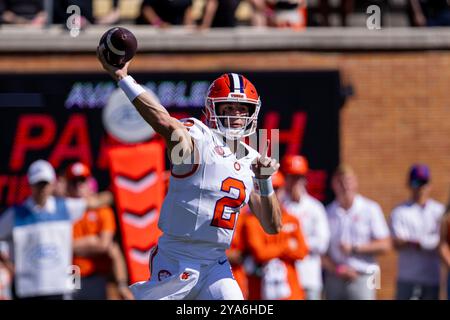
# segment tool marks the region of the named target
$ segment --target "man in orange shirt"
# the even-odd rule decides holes
[[[243,294],[244,300],[260,300],[260,276],[258,273],[258,267],[251,256],[247,242],[247,237],[245,229],[246,221],[248,217],[253,215],[248,205],[247,205],[240,212],[230,249],[227,250],[227,256],[231,266],[233,275],[239,286]],[[278,192],[280,192],[279,188],[284,185],[284,179],[281,173],[276,172],[272,177],[272,182],[274,189]]]
[[[266,300],[297,300],[304,299],[304,293],[297,275],[295,264],[296,261],[304,258],[308,253],[308,249],[297,218],[287,213],[283,208],[281,233],[274,235],[265,234],[260,226],[256,217],[250,214],[246,217],[243,231],[246,238],[247,249],[251,254],[255,263],[261,265],[260,271],[260,283],[255,282],[255,276],[249,277],[249,299],[256,299],[260,298]],[[273,184],[278,194],[283,183],[282,175],[279,172],[274,175]],[[260,297],[255,295],[255,291],[260,291]]]
[[[247,254],[246,249],[247,247],[245,234],[243,233],[244,229],[243,227],[247,218],[251,213],[249,210],[248,205],[242,209],[242,211],[239,216],[233,238],[230,248],[226,252],[229,261],[231,266],[233,275],[239,286],[242,292],[244,299],[249,299],[248,281],[244,263]]]
[[[109,207],[102,207],[98,209],[86,211],[83,217],[75,224],[73,229],[74,245],[74,256],[73,263],[80,268],[81,278],[81,288],[75,292],[74,298],[82,300],[101,299],[107,299],[106,289],[109,275],[113,270],[115,275],[120,274],[122,279],[118,280],[119,292],[124,298],[132,297],[128,287],[126,276],[126,267],[124,262],[120,263],[123,258],[121,254],[119,245],[114,242],[113,238],[116,231],[116,224],[113,210]],[[69,196],[76,197],[82,197],[83,195],[95,192],[90,184],[93,179],[89,167],[79,162],[69,165],[66,173],[67,183],[67,192]],[[114,270],[110,269],[112,265]]]

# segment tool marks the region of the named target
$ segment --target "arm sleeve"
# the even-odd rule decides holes
[[[14,224],[14,210],[13,208],[9,208],[4,212],[0,215],[0,240],[6,240],[11,238],[12,236],[12,232]]]
[[[284,257],[290,260],[297,261],[295,260],[300,260],[306,257],[308,253],[308,247],[306,243],[304,235],[300,224],[297,219],[296,223],[297,227],[298,228],[289,235],[297,242],[297,248],[295,249],[291,249],[288,245],[288,251],[287,249],[284,253]],[[289,237],[285,239],[288,241]]]
[[[275,241],[265,241],[267,237],[277,237],[275,234],[274,236],[266,235],[259,222],[255,216],[246,226],[247,228],[248,244],[248,248],[256,262],[263,263],[275,258],[280,257],[285,249],[285,248]]]
[[[83,215],[87,209],[87,203],[85,199],[81,198],[65,198],[65,203],[71,219],[74,223],[75,222],[82,218]]]
[[[381,239],[386,238],[390,236],[389,228],[388,227],[383,213],[381,207],[377,204],[375,204],[372,211],[371,220],[371,229],[372,237],[375,239]]]
[[[192,138],[196,141],[200,141],[200,142],[204,140],[206,135],[209,133],[209,129],[207,126],[197,119],[193,118],[186,118],[178,120],[185,126],[185,127],[189,133]]]
[[[316,214],[317,218],[316,223],[314,227],[314,232],[309,236],[308,241],[308,247],[310,252],[318,254],[324,254],[328,249],[329,244],[330,240],[330,232],[327,215],[325,210],[322,206],[317,206],[316,210]]]
[[[422,248],[428,250],[433,250],[437,248],[440,242],[440,228],[442,221],[446,221],[443,217],[445,211],[445,207],[442,205],[435,209],[437,210],[438,217],[435,222],[436,223],[436,227],[426,232],[420,236],[419,242]]]
[[[185,127],[192,139],[194,144],[194,152],[189,156],[183,159],[182,163],[173,164],[172,169],[172,173],[179,175],[183,175],[190,172],[194,169],[196,164],[202,163],[202,151],[205,145],[207,145],[212,139],[209,128],[200,121],[194,118],[187,118],[179,120]],[[176,146],[172,151],[173,152],[177,153]]]
[[[104,232],[104,231],[109,232],[115,233],[116,231],[116,226],[114,214],[113,210],[110,207],[100,208],[101,224],[101,231]]]

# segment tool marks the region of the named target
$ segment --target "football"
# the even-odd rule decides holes
[[[123,67],[125,63],[132,59],[135,54],[137,50],[137,40],[133,33],[126,28],[118,27],[114,27],[105,32],[100,40],[99,46],[103,44],[105,48],[103,53],[107,62],[114,66],[119,68]]]

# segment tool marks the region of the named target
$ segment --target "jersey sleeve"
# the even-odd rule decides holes
[[[286,241],[295,243],[295,246],[290,246],[288,243],[287,250],[282,254],[285,259],[293,261],[300,260],[306,257],[309,251],[306,242],[302,228],[297,218],[288,216],[286,219],[286,222],[296,226],[296,228],[291,231],[286,239]]]
[[[246,224],[247,240],[248,244],[248,248],[252,255],[255,260],[260,263],[266,263],[272,259],[281,257],[286,247],[283,245],[281,237],[278,235],[270,235],[266,234],[260,225],[256,217],[252,217],[247,218]]]
[[[372,231],[372,235],[374,239],[381,239],[389,237],[390,235],[389,229],[387,224],[383,213],[381,208],[376,202],[373,206],[371,219],[372,217],[371,225]]]
[[[113,210],[109,207],[99,208],[99,212],[101,220],[101,232],[110,232],[115,233],[116,231],[116,226],[114,214]]]
[[[202,161],[203,154],[204,149],[208,144],[212,142],[212,134],[210,130],[207,126],[197,119],[193,118],[187,118],[179,120],[185,127],[192,139],[194,144],[194,152],[188,157],[182,160],[182,163],[174,163],[172,167],[172,176],[179,177],[183,177],[191,175]],[[177,152],[176,146],[171,152]]]

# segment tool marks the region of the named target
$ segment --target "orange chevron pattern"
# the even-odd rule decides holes
[[[111,179],[120,223],[123,246],[128,267],[130,282],[133,283],[139,281],[148,280],[150,275],[148,265],[148,261],[150,250],[156,243],[161,233],[157,226],[160,210],[164,196],[164,170],[165,166],[164,151],[164,145],[158,141],[134,146],[116,147],[110,149],[108,153],[109,157]]]

